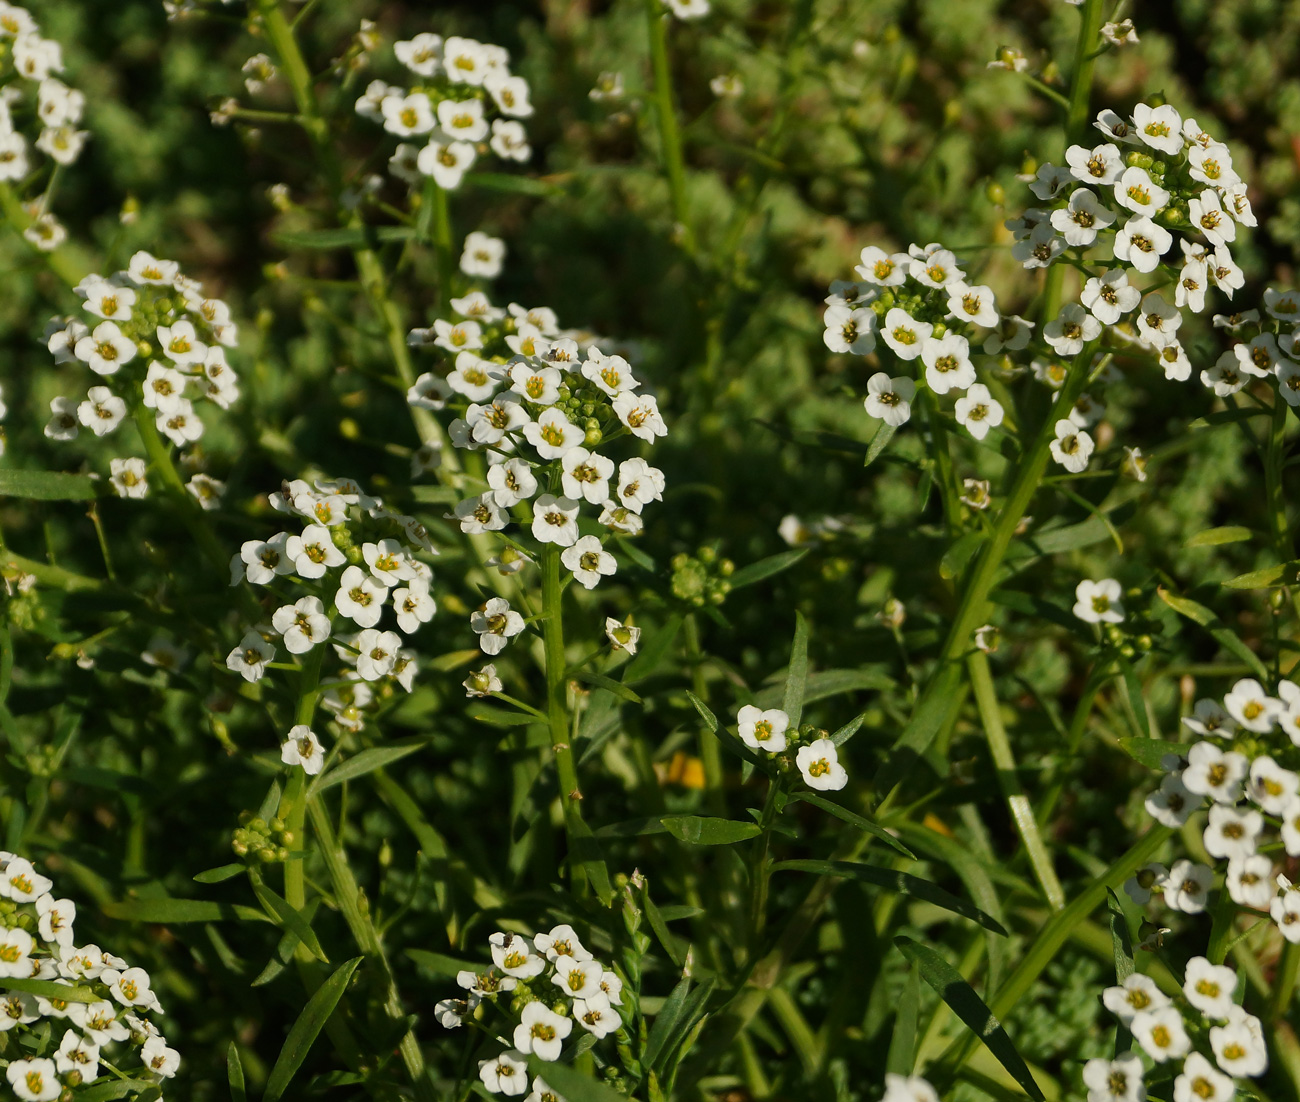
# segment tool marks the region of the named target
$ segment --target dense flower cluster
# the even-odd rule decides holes
[[[560,547],[562,564],[588,590],[616,572],[618,564],[598,534],[583,533],[578,522],[585,506],[605,531],[631,537],[642,531],[644,506],[663,499],[664,474],[636,455],[617,463],[602,452],[609,444],[629,435],[650,444],[667,431],[654,397],[639,392],[641,385],[624,357],[604,354],[592,344],[582,349],[575,337],[561,332],[551,309],[496,308],[481,291],[451,301],[458,317],[410,333],[410,343],[438,351],[454,365],[449,374],[423,373],[408,392],[408,402],[418,408],[439,410],[450,407],[462,415],[451,422],[449,434],[454,447],[487,452],[488,466],[484,491],[460,502],[451,516],[466,534],[504,531],[512,520],[528,525],[531,537],[507,538],[507,548],[494,564],[506,574],[518,570],[545,545]],[[496,655],[525,624],[503,598],[494,598],[472,620],[484,652]]]
[[[429,176],[443,189],[454,190],[480,154],[489,151],[505,161],[527,162],[532,151],[522,122],[533,113],[527,81],[510,73],[508,52],[504,48],[463,37],[446,38],[426,32],[394,45],[396,59],[419,80],[410,89],[373,79],[355,105],[358,114],[380,124],[395,137],[425,142],[422,147],[403,140],[388,163],[393,174],[411,184]]]
[[[147,972],[92,944],[78,945],[74,930],[76,906],[70,899],[54,897],[52,880],[36,871],[29,860],[0,850],[0,990],[0,1032],[19,1039],[19,1046],[10,1045],[5,1075],[15,1096],[24,1102],[50,1102],[98,1079],[102,1065],[127,1078],[157,1081],[175,1076],[180,1055],[168,1046],[150,1016],[163,1013]],[[69,988],[69,999],[61,999],[50,991],[50,985]],[[20,987],[30,981],[39,981],[41,994]],[[131,1067],[132,1058],[141,1061],[138,1068]]]
[[[509,1039],[501,1038],[506,1049],[493,1057],[479,1061],[479,1078],[487,1092],[515,1097],[529,1091],[528,1054],[548,1063],[562,1058],[565,1040],[589,1034],[597,1041],[624,1028],[618,1008],[622,1006],[623,978],[594,959],[570,925],[559,925],[530,939],[514,933],[496,932],[488,938],[494,966],[484,972],[460,971],[456,980],[466,993],[464,999],[439,1001],[435,1012],[445,1028],[459,1028],[470,1016],[481,1020],[488,1005],[509,1020]],[[540,1077],[533,1077],[529,1099],[536,1101],[559,1097]]]
[[[1181,1073],[1174,1078],[1173,1097],[1177,1102],[1226,1102],[1236,1092],[1235,1078],[1257,1078],[1267,1070],[1268,1056],[1261,1023],[1233,1000],[1238,978],[1233,970],[1198,956],[1188,961],[1181,993],[1171,999],[1147,976],[1135,972],[1103,993],[1103,1004],[1129,1030],[1143,1052],[1158,1067],[1170,1062],[1181,1062]],[[1138,1052],[1128,1051],[1112,1060],[1099,1058],[1087,1061],[1083,1074],[1089,1102],[1141,1102],[1146,1096],[1144,1063]]]
[[[225,410],[240,398],[237,375],[226,359],[226,350],[237,345],[238,331],[226,302],[205,295],[201,284],[183,275],[175,262],[156,258],[146,252],[137,252],[126,269],[107,277],[90,275],[74,288],[91,320],[54,317],[45,328],[46,343],[57,364],[82,363],[103,381],[89,388],[84,400],[59,396],[51,401],[51,417],[44,430],[47,437],[60,441],[72,440],[83,427],[99,438],[115,431],[130,412],[151,419],[155,429],[180,449],[196,442],[205,430],[193,401],[204,399]],[[112,484],[121,497],[144,497],[148,492],[145,461],[138,458],[112,460]],[[188,487],[203,506],[211,508],[220,497],[221,484],[200,474]]]
[[[808,727],[790,730],[790,715],[779,709],[761,709],[754,705],[745,705],[737,714],[738,734],[742,742],[751,749],[777,757],[782,764],[789,765],[792,761],[809,787],[819,790],[838,790],[844,788],[848,779],[847,772],[839,761],[836,744],[827,737],[811,738],[811,734],[825,734]]]
[[[78,128],[85,108],[85,94],[67,86],[54,75],[64,70],[60,43],[41,36],[37,22],[28,9],[0,0],[0,182],[22,183],[37,166],[33,162],[33,149],[49,158],[58,167],[72,165],[80,155],[89,133]],[[50,251],[66,241],[66,230],[45,208],[44,202],[37,202],[32,209],[33,221],[23,234],[34,247]]]
[[[1285,764],[1300,765],[1300,687],[1288,680],[1280,681],[1274,698],[1255,679],[1238,680],[1223,700],[1201,699],[1183,723],[1202,739],[1182,754],[1166,754],[1161,786],[1145,800],[1148,813],[1167,826],[1180,826],[1210,801],[1203,841],[1207,854],[1224,864],[1224,885],[1237,906],[1269,914],[1288,942],[1300,942],[1300,891],[1276,870],[1270,853],[1281,847],[1290,858],[1300,856],[1300,775]],[[1141,904],[1160,891],[1167,906],[1190,914],[1203,911],[1215,870],[1183,858],[1168,870],[1160,865],[1147,865],[1125,885],[1130,894]]]
[[[373,683],[390,680],[410,692],[416,671],[415,653],[404,646],[404,639],[433,618],[437,605],[431,593],[432,571],[416,554],[436,554],[425,527],[415,518],[387,510],[381,499],[366,494],[355,482],[344,479],[314,483],[294,479],[269,497],[273,508],[299,520],[300,531],[281,531],[265,540],[247,540],[231,561],[231,585],[271,586],[286,578],[302,596],[284,601],[271,615],[270,622],[250,629],[226,658],[226,667],[250,682],[261,680],[277,652],[276,639],[292,655],[303,655],[330,641],[344,668],[340,678],[328,685],[322,703],[346,729],[359,730],[364,724],[363,709],[373,700]],[[316,773],[321,759],[318,740],[305,729],[290,738],[300,759],[292,761],[287,741],[284,760]],[[382,623],[387,609],[397,631]],[[355,626],[356,631],[339,631],[342,625]]]

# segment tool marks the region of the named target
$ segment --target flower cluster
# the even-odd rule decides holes
[[[1103,993],[1103,1003],[1131,1033],[1141,1049],[1156,1066],[1181,1060],[1181,1073],[1174,1079],[1173,1098],[1178,1102],[1225,1102],[1235,1094],[1237,1077],[1258,1077],[1267,1070],[1268,1058],[1261,1022],[1233,1000],[1238,977],[1231,968],[1213,964],[1204,957],[1193,957],[1187,964],[1181,993],[1171,1000],[1149,977],[1135,972]],[[1089,1059],[1082,1074],[1090,1102],[1139,1102],[1146,1097],[1143,1059],[1137,1052],[1127,1051],[1113,1060]]]
[[[205,399],[226,410],[240,397],[237,375],[226,359],[226,349],[237,346],[238,332],[226,302],[206,296],[200,283],[181,274],[178,264],[137,251],[127,268],[107,278],[92,274],[74,288],[92,319],[54,318],[46,325],[45,338],[57,364],[80,362],[104,381],[89,388],[83,400],[61,396],[51,400],[51,417],[44,430],[47,437],[61,442],[73,439],[83,427],[99,438],[115,431],[129,412],[150,419],[154,428],[180,449],[196,442],[205,430],[193,401]],[[121,496],[139,498],[148,494],[145,461],[137,457],[112,461],[112,484]],[[222,485],[200,474],[187,487],[206,509],[216,506]]]
[[[373,79],[356,103],[357,114],[383,125],[385,130],[401,139],[417,139],[425,143],[422,148],[403,140],[388,163],[394,175],[412,184],[430,176],[443,189],[454,190],[480,154],[489,150],[502,160],[524,162],[532,155],[524,125],[519,120],[533,114],[528,83],[521,77],[510,74],[508,53],[504,48],[462,37],[446,38],[426,32],[394,45],[396,59],[419,80],[409,89]]]
[[[62,49],[57,42],[42,37],[37,23],[28,9],[0,0],[0,182],[22,182],[33,170],[31,149],[38,150],[59,166],[69,166],[77,160],[89,134],[78,128],[85,108],[85,94],[69,87],[52,74],[63,72]],[[35,204],[32,223],[23,234],[34,247],[50,251],[66,240],[66,229],[39,203]],[[21,124],[28,120],[40,131],[34,139],[22,131]]]
[[[469,1018],[482,1019],[488,1005],[509,1020],[510,1039],[500,1038],[507,1047],[499,1055],[479,1061],[479,1078],[487,1092],[515,1097],[529,1091],[528,1054],[548,1063],[560,1059],[567,1039],[589,1033],[595,1041],[622,1030],[623,978],[594,959],[570,925],[559,925],[530,939],[514,933],[496,932],[488,939],[494,966],[484,972],[460,971],[456,980],[466,993],[464,999],[440,1001],[435,1012],[444,1028],[458,1028]],[[534,1077],[529,1098],[535,1102],[556,1096],[540,1077]]]
[[[0,1031],[21,1038],[18,1052],[11,1051],[5,1075],[14,1094],[24,1102],[49,1102],[96,1080],[112,1046],[111,1068],[128,1078],[158,1081],[176,1075],[180,1055],[168,1046],[150,1016],[163,1013],[147,972],[92,944],[78,946],[74,930],[76,906],[70,899],[54,897],[52,880],[37,872],[29,860],[0,850],[0,989]],[[52,994],[51,985],[70,989],[67,1000]],[[40,983],[40,994],[23,988],[31,980]],[[129,1065],[133,1056],[141,1061],[138,1070]]]
[[[550,309],[496,308],[481,291],[451,301],[458,320],[436,320],[432,327],[411,332],[411,344],[436,350],[455,363],[449,374],[423,373],[408,391],[408,402],[418,408],[459,412],[448,430],[454,447],[487,452],[488,466],[484,491],[460,502],[451,516],[465,533],[502,532],[514,520],[529,526],[530,537],[507,538],[507,549],[493,564],[507,574],[518,570],[548,544],[561,549],[561,563],[588,590],[617,571],[617,562],[596,533],[583,534],[579,522],[584,506],[596,514],[596,523],[608,532],[632,537],[642,531],[644,506],[663,498],[664,474],[636,455],[617,463],[602,451],[623,436],[650,443],[667,432],[654,397],[639,392],[641,384],[624,358],[589,345],[582,350],[574,336],[562,333]],[[499,597],[473,616],[484,652],[496,655],[524,621]]]
[[[1275,871],[1270,852],[1281,846],[1290,857],[1300,856],[1300,774],[1288,766],[1300,765],[1300,688],[1288,679],[1280,682],[1274,698],[1255,679],[1239,680],[1222,700],[1201,699],[1183,723],[1202,739],[1182,754],[1166,754],[1161,786],[1145,800],[1148,812],[1164,825],[1181,826],[1210,800],[1203,841],[1207,854],[1224,864],[1224,881],[1229,897],[1240,907],[1268,913],[1288,941],[1300,943],[1300,890]],[[1192,914],[1202,911],[1215,874],[1211,868],[1182,859],[1170,871],[1159,865],[1147,865],[1125,885],[1130,895],[1143,904],[1158,890],[1170,908]]]
[[[249,630],[227,657],[226,666],[250,682],[259,681],[276,655],[276,638],[291,655],[303,655],[330,641],[344,668],[341,678],[330,685],[321,702],[346,729],[359,730],[364,724],[362,710],[373,698],[372,684],[390,679],[409,692],[416,672],[415,653],[404,647],[403,637],[416,633],[436,612],[429,567],[415,556],[418,552],[435,553],[425,527],[415,518],[387,510],[381,499],[367,495],[355,482],[344,479],[314,483],[294,479],[269,497],[272,507],[299,520],[301,531],[281,531],[265,540],[247,540],[231,561],[231,585],[270,586],[285,577],[306,594],[276,606],[267,623]],[[294,729],[284,747],[284,760],[315,773],[322,758],[318,741],[310,731]],[[387,609],[398,630],[388,630],[382,622]],[[354,625],[358,630],[339,633],[340,624]]]
[[[848,779],[847,772],[839,762],[836,744],[814,728],[807,726],[791,731],[789,714],[779,709],[761,709],[753,705],[745,705],[739,711],[737,717],[739,737],[748,748],[778,757],[779,763],[788,767],[791,761],[799,770],[806,784],[813,789],[831,791],[844,788]]]

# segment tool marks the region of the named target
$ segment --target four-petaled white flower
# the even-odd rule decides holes
[[[488,655],[495,655],[505,648],[510,639],[524,630],[525,623],[522,616],[510,608],[509,602],[498,597],[489,600],[482,609],[472,613],[470,622],[472,630],[479,635],[480,648]]]
[[[1118,623],[1123,621],[1125,616],[1122,600],[1122,590],[1118,580],[1108,578],[1098,581],[1084,580],[1079,582],[1076,588],[1076,602],[1073,609],[1074,615],[1088,623]]]
[[[838,760],[837,748],[830,739],[820,738],[801,748],[796,752],[796,762],[805,782],[812,788],[825,791],[842,789],[847,783],[847,772]]]
[[[298,724],[291,728],[281,748],[281,760],[284,764],[301,766],[304,772],[309,775],[319,774],[324,764],[324,749],[317,736],[306,724]]]
[[[891,378],[886,372],[878,372],[868,381],[867,394],[864,403],[867,414],[895,428],[910,420],[911,402],[915,395],[915,384],[910,378],[903,376]]]
[[[790,722],[788,714],[779,709],[762,710],[753,705],[746,705],[740,709],[737,717],[739,738],[750,748],[764,750],[771,753],[777,753],[784,750],[787,745],[786,733]]]

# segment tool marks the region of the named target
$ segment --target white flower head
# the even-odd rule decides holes
[[[820,790],[840,790],[847,784],[847,772],[838,760],[837,748],[830,739],[822,738],[813,741],[796,752],[796,762],[805,782],[812,788]]]
[[[878,372],[868,381],[867,394],[864,403],[868,415],[884,421],[889,425],[897,427],[907,422],[911,414],[911,401],[915,396],[915,384],[910,378],[903,376],[891,378],[886,372]]]
[[[1118,623],[1124,620],[1125,614],[1122,602],[1122,590],[1118,580],[1108,578],[1098,581],[1084,580],[1079,582],[1076,588],[1076,601],[1073,611],[1075,616],[1088,623]]]

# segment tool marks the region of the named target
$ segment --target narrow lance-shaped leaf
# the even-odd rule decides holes
[[[900,936],[894,942],[917,969],[920,975],[936,992],[957,1016],[985,1045],[1002,1066],[1035,1102],[1045,1102],[1042,1092],[1002,1026],[989,1008],[955,968],[940,954],[908,937]]]
[[[887,1056],[885,1069],[887,1073],[910,1076],[914,1068],[918,1021],[920,988],[917,970],[913,967],[909,972],[903,991],[898,1001],[894,1028]]]
[[[334,1011],[344,992],[350,979],[363,958],[359,956],[341,964],[311,997],[294,1023],[270,1073],[263,1096],[263,1102],[278,1102],[303,1063],[313,1043]]]
[[[798,728],[801,718],[808,671],[808,625],[802,614],[796,612],[796,625],[782,707],[790,718],[790,727],[793,731]]]

